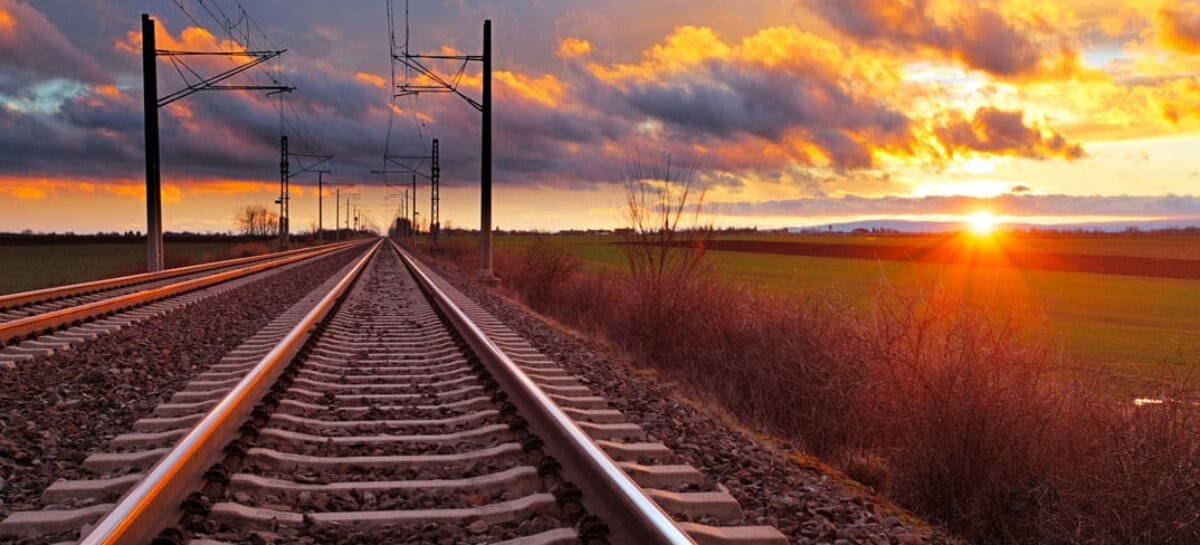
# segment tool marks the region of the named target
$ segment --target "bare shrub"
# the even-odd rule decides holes
[[[1200,543],[1200,415],[1190,402],[1177,401],[1143,407],[1126,407],[1103,403],[1081,411],[1063,426],[1088,433],[1088,437],[1076,437],[1069,454],[1075,458],[1062,460],[1049,475],[1052,490],[1051,503],[1039,516],[1036,536],[1057,536],[1058,543],[1120,543],[1178,545]]]
[[[882,489],[889,481],[891,471],[889,462],[881,455],[869,451],[855,450],[843,454],[838,464],[849,477],[867,486],[877,490]]]
[[[272,247],[268,243],[254,242],[238,243],[231,247],[229,251],[230,256],[234,258],[248,257],[268,253],[272,251]]]
[[[1028,519],[1055,450],[1049,446],[1060,430],[1063,398],[1048,378],[1057,359],[1049,344],[1031,334],[1013,312],[997,317],[938,291],[905,295],[883,294],[867,317],[856,322],[857,360],[870,370],[857,394],[854,444],[882,454],[894,469],[890,493],[918,512],[946,523],[968,537],[1005,537],[1022,518]]]
[[[524,297],[527,303],[535,309],[542,310],[562,291],[563,283],[569,280],[580,268],[580,260],[568,249],[553,243],[544,236],[537,236],[532,244],[517,253],[509,252],[501,252],[498,256],[496,269],[506,277],[512,276],[506,284]]]
[[[713,267],[704,259],[705,249],[714,231],[705,214],[704,191],[696,179],[694,164],[674,162],[669,154],[655,161],[635,153],[630,159],[623,181],[628,225],[623,248],[628,266],[630,288],[635,295],[628,325],[645,349],[657,357],[668,357],[680,344],[675,334],[684,331],[679,322],[701,306],[707,289],[703,284],[712,280]]]

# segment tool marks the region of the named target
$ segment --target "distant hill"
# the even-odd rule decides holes
[[[829,224],[818,224],[788,228],[788,232],[818,231],[827,232],[832,224],[832,232],[851,232],[856,229],[879,230],[888,230],[912,233],[931,233],[963,230],[965,223],[949,221],[924,221],[879,219]],[[1136,228],[1144,231],[1175,228],[1200,227],[1200,218],[1176,220],[1125,221],[1069,223],[1052,225],[1028,223],[1003,223],[997,225],[997,229],[1003,230],[1014,229],[1051,229],[1063,231],[1078,230],[1112,232],[1123,232],[1130,228]]]

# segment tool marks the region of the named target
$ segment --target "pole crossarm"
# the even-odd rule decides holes
[[[272,51],[221,52],[193,52],[166,50],[156,50],[156,56],[170,57],[173,63],[182,64],[191,73],[198,76],[196,72],[174,57],[185,56],[235,56],[254,57],[249,61],[193,83],[189,83],[183,89],[159,98],[156,103],[159,108],[200,91],[211,90],[261,90],[270,91],[274,94],[288,92],[295,90],[295,86],[273,85],[218,85],[216,84],[261,64],[287,51],[287,49]],[[182,77],[183,72],[176,67]]]
[[[290,179],[302,173],[315,172],[332,173],[327,169],[318,169],[318,167],[334,158],[334,155],[325,155],[309,153],[295,152],[289,152],[288,157],[305,157],[318,159],[318,161],[308,166],[301,165],[301,169],[295,172],[289,173],[288,178]]]
[[[418,59],[431,59],[452,60],[473,61],[477,61],[481,62],[483,59],[483,55],[435,55],[411,54],[406,57]]]
[[[379,174],[389,174],[393,173],[414,174],[425,180],[432,180],[432,175],[417,170],[427,161],[431,161],[435,158],[431,155],[402,155],[384,154],[383,158],[385,165],[384,171],[375,172]],[[391,165],[397,167],[402,170],[396,171],[390,171],[386,169],[386,165]],[[407,161],[417,161],[417,166],[411,166]]]
[[[483,55],[430,55],[410,54],[405,51],[399,55],[393,55],[394,59],[399,61],[412,70],[432,81],[432,83],[414,83],[406,82],[396,86],[399,92],[393,95],[397,97],[412,95],[417,95],[423,92],[452,93],[457,95],[478,111],[483,111],[482,103],[466,95],[457,89],[468,62],[481,62],[485,59]],[[421,59],[457,60],[462,62],[458,70],[450,80],[444,78],[420,61]]]
[[[155,49],[156,56],[212,56],[235,57],[271,57],[275,56],[287,50],[236,51],[222,52],[214,51],[191,51],[160,49]]]
[[[427,180],[429,179],[428,175],[422,173],[402,166],[401,170],[378,169],[370,170],[369,173],[374,174],[383,175],[385,176],[389,174],[410,174],[419,176]],[[385,186],[390,188],[401,187],[406,187],[405,185],[393,184],[385,180],[384,182]]]

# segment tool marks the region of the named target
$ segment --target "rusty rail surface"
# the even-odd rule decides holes
[[[289,252],[283,257],[203,277],[140,291],[94,302],[0,323],[0,344],[88,319],[208,286],[347,248],[347,244],[324,246],[299,252]]]

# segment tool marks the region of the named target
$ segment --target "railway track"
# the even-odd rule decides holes
[[[64,349],[76,343],[163,313],[203,298],[207,294],[196,294],[197,290],[239,279],[248,279],[258,274],[274,271],[346,248],[354,243],[340,243],[311,248],[306,248],[166,270],[161,272],[142,274],[0,296],[0,364],[11,364]]]
[[[736,500],[609,407],[586,386],[394,245],[381,241],[143,419],[83,463],[91,479],[57,482],[44,492],[42,510],[15,513],[0,524],[0,539],[31,543],[147,543],[157,536],[165,543],[483,543],[540,544],[577,543],[787,543],[782,534],[770,527],[744,526]]]

